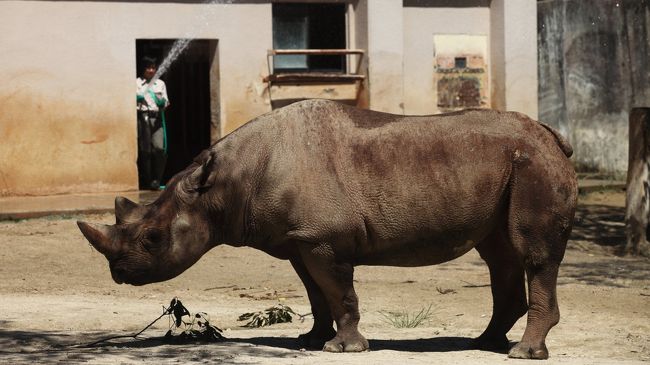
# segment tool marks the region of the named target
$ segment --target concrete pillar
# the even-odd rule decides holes
[[[404,107],[403,101],[403,15],[402,0],[382,0],[380,1],[367,1],[368,43],[368,61],[369,77],[367,84],[369,88],[369,103],[370,109],[399,114],[403,114]]]
[[[501,110],[519,111],[526,114],[535,119],[538,117],[538,89],[537,66],[537,4],[535,0],[492,0],[490,8],[490,43],[492,86],[492,107]]]
[[[366,52],[362,58],[360,66],[359,73],[363,74],[366,78],[361,84],[357,94],[357,106],[361,108],[369,108],[368,71],[368,0],[359,0],[350,4],[353,10],[348,12],[350,16],[349,20],[351,28],[351,33],[349,34],[348,47],[366,50]],[[355,71],[353,68],[351,71]]]

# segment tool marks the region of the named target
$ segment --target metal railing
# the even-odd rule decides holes
[[[264,81],[269,83],[269,87],[272,82],[285,82],[290,83],[297,82],[350,82],[363,81],[366,77],[359,72],[365,51],[360,49],[270,49],[267,53],[268,76],[264,77]],[[356,56],[356,65],[353,71],[345,73],[321,71],[289,72],[275,73],[273,60],[275,56],[280,56],[284,55],[340,55],[346,57],[346,65],[350,64],[349,59]]]

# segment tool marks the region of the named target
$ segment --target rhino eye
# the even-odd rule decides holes
[[[147,246],[156,245],[160,243],[162,239],[162,233],[160,230],[154,229],[149,229],[144,232],[142,240],[146,247]]]

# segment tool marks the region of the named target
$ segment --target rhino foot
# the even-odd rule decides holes
[[[512,358],[527,359],[542,359],[540,360],[548,359],[548,350],[544,343],[538,346],[534,346],[526,343],[520,342],[513,347],[509,352],[508,357]]]
[[[317,330],[313,329],[309,332],[298,336],[298,340],[302,346],[313,349],[322,349],[326,342],[334,338],[337,332],[331,327],[330,328],[321,330]]]
[[[503,353],[507,352],[509,348],[509,341],[505,335],[491,337],[482,335],[472,340],[472,347],[476,349],[487,351]]]
[[[347,336],[344,338],[337,336],[331,340],[325,343],[323,347],[323,351],[328,352],[362,352],[368,350],[369,346],[368,342],[362,335],[358,334],[354,336]]]

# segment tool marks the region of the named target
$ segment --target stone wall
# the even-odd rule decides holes
[[[628,115],[632,107],[650,105],[650,69],[648,59],[650,48],[650,2],[646,0],[604,0],[591,2],[575,0],[546,0],[538,2],[539,119],[557,128],[570,139],[575,151],[575,161],[578,171],[600,173],[608,176],[620,178],[627,172],[628,137]]]

